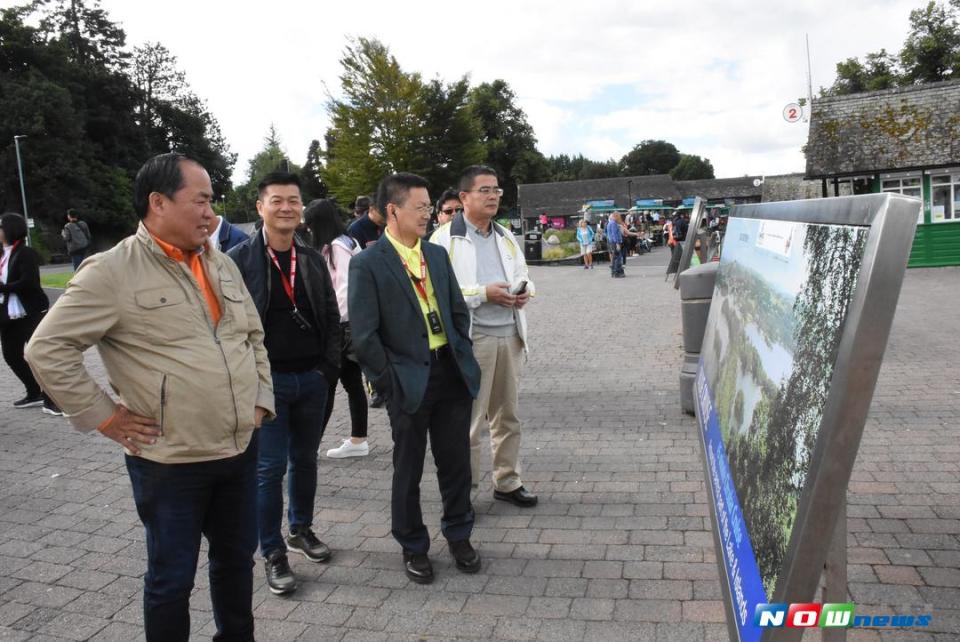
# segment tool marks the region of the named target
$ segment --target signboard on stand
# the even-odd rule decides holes
[[[700,229],[700,225],[705,213],[705,200],[699,197],[695,197],[691,203],[692,209],[685,239],[682,240],[682,250],[676,270],[674,285],[675,289],[679,289],[679,275],[689,268],[695,248],[697,238]],[[707,241],[705,234],[702,243]]]
[[[714,534],[731,639],[746,642],[798,640],[803,628],[761,628],[755,623],[759,604],[812,602],[835,532],[846,534],[837,524],[889,333],[913,237],[920,200],[895,195],[879,194],[841,198],[735,206],[730,215],[694,389]]]

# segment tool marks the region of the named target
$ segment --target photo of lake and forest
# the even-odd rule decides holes
[[[730,217],[702,349],[706,381],[711,389],[732,477],[767,597],[771,598],[784,560],[821,421],[849,303],[855,290],[868,228],[843,225],[820,225]]]

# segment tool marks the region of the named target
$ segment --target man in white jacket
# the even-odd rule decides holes
[[[537,497],[524,488],[518,463],[521,438],[521,422],[517,416],[518,382],[523,360],[528,349],[524,307],[535,293],[521,249],[511,232],[493,221],[503,193],[494,170],[485,166],[470,166],[461,175],[459,186],[463,211],[433,234],[431,241],[447,249],[464,298],[471,311],[471,336],[475,355],[482,372],[479,394],[473,404],[470,431],[472,479],[476,488],[481,476],[480,470],[481,434],[488,425],[492,448],[494,497],[524,508],[537,505]]]

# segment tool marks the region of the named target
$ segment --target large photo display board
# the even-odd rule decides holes
[[[762,629],[753,624],[757,604],[812,601],[842,505],[894,312],[913,235],[919,201],[887,194],[735,207],[730,215],[695,383],[696,411],[702,439],[706,477],[731,638],[749,641],[795,635],[796,631]]]

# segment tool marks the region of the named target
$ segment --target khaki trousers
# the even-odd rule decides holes
[[[475,334],[473,349],[481,370],[481,380],[478,395],[473,404],[470,431],[471,463],[473,485],[477,486],[482,475],[480,468],[481,440],[482,433],[489,427],[492,456],[492,473],[494,489],[503,492],[511,492],[522,486],[518,460],[521,438],[521,423],[517,416],[518,392],[518,382],[523,360],[523,344],[518,336],[503,338]]]

